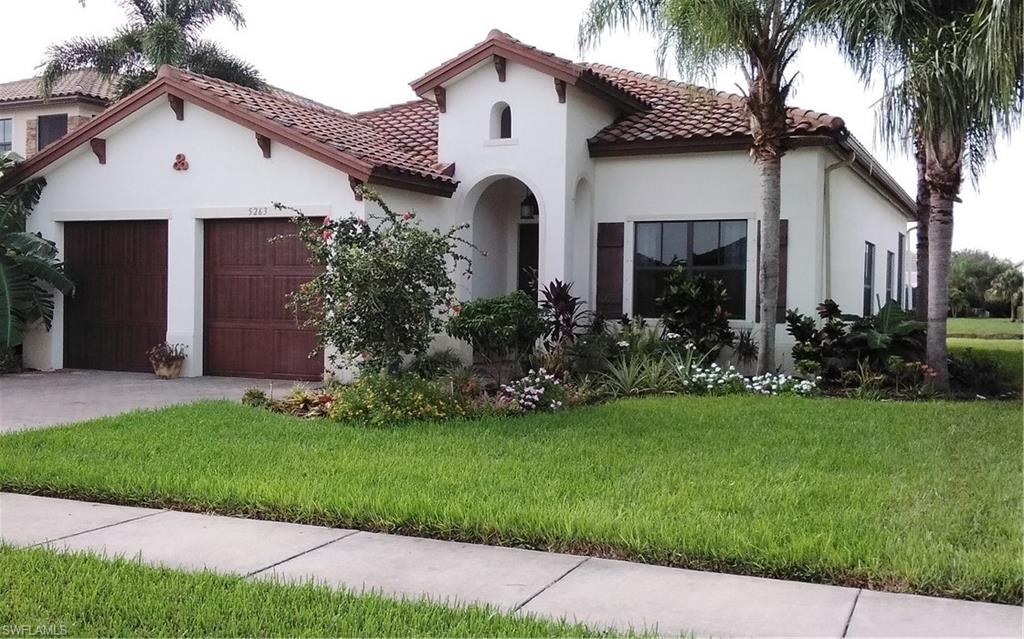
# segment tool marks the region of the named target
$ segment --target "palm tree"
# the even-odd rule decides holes
[[[964,165],[975,181],[993,150],[995,139],[1017,127],[1024,102],[1024,3],[1015,0],[845,0],[820,3],[835,24],[848,56],[865,79],[880,69],[884,86],[879,111],[879,131],[892,145],[899,146],[919,135],[923,149],[930,210],[928,224],[927,364],[937,372],[936,383],[940,389],[948,388],[946,321],[950,306],[948,281],[951,256],[954,202],[958,201]]]
[[[252,88],[263,89],[265,84],[257,70],[249,64],[227,53],[217,45],[200,37],[201,31],[217,18],[225,18],[237,28],[244,26],[245,20],[236,0],[122,0],[129,21],[109,37],[81,37],[49,46],[41,83],[42,93],[48,96],[59,79],[74,69],[90,67],[109,77],[116,78],[119,96],[123,97],[153,79],[160,65],[169,64]]]
[[[63,266],[57,259],[56,244],[37,235],[25,231],[26,218],[40,197],[45,181],[38,178],[23,183],[0,196],[0,351],[7,351],[21,344],[27,328],[41,320],[49,330],[53,315],[53,289],[69,294],[73,289],[73,284],[63,272]],[[0,153],[0,177],[11,169],[20,158],[12,152]]]
[[[1010,307],[1010,317],[1011,323],[1023,319],[1017,314],[1024,300],[1024,274],[1021,263],[1005,270],[994,278],[990,287],[985,294],[986,300],[1009,303]]]
[[[659,39],[658,64],[663,68],[666,55],[671,52],[682,75],[711,77],[722,65],[735,64],[742,69],[746,82],[746,100],[752,131],[751,156],[760,173],[761,197],[761,262],[759,266],[760,312],[758,371],[763,373],[775,370],[775,322],[779,274],[780,171],[787,139],[786,100],[793,78],[788,69],[803,40],[817,31],[816,16],[810,9],[811,0],[592,0],[580,26],[579,45],[584,50],[594,45],[605,32],[618,28],[639,28],[653,33]]]

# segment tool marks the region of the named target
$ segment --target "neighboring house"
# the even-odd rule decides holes
[[[13,151],[24,158],[30,158],[68,133],[82,126],[104,110],[115,99],[112,84],[93,70],[85,69],[76,71],[64,77],[55,86],[50,97],[44,100],[40,90],[40,78],[36,77],[12,82],[0,83],[0,152]]]
[[[72,299],[58,300],[53,331],[33,331],[24,347],[26,365],[43,369],[67,367],[146,370],[145,349],[162,340],[187,344],[186,373],[316,379],[324,362],[306,358],[316,340],[284,308],[285,295],[311,274],[302,245],[293,237],[271,244],[268,240],[294,228],[271,203],[284,202],[312,216],[371,215],[357,187],[371,185],[397,210],[415,210],[423,223],[440,227],[469,222],[468,236],[487,256],[476,255],[472,279],[461,283],[462,298],[497,295],[529,286],[535,270],[541,284],[556,278],[575,282],[575,291],[602,314],[656,316],[660,282],[674,264],[725,281],[735,326],[752,327],[755,323],[759,180],[747,151],[751,136],[742,98],[603,65],[570,62],[492,30],[486,40],[413,81],[416,101],[351,115],[280,90],[259,92],[165,66],[157,79],[26,163],[4,185],[41,174],[49,181],[30,226],[58,243],[78,290]],[[849,312],[877,311],[879,299],[895,295],[906,286],[906,228],[915,211],[911,199],[852,137],[838,117],[792,107],[789,111],[792,143],[782,167],[783,273],[778,320],[786,307],[810,313],[823,298],[833,297]],[[791,341],[779,323],[779,355],[788,355]]]

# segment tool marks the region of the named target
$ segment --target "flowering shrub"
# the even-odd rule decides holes
[[[811,395],[817,392],[817,382],[820,377],[815,380],[808,380],[782,374],[768,373],[750,378],[746,382],[747,391],[767,395],[791,394],[800,395]]]
[[[307,218],[297,211],[298,235],[310,251],[312,263],[318,266],[318,275],[292,294],[291,304],[306,325],[317,329],[320,348],[333,347],[332,365],[339,356],[366,369],[390,374],[398,372],[404,354],[420,355],[426,351],[433,336],[444,328],[446,315],[453,302],[456,286],[450,274],[462,263],[469,272],[470,260],[461,250],[472,247],[459,235],[468,225],[453,227],[444,232],[420,227],[412,212],[396,213],[371,189],[362,189],[363,199],[381,210],[383,215],[371,214],[369,222],[352,216],[336,220]]]
[[[708,395],[723,395],[747,392],[747,381],[732,365],[725,369],[721,368],[716,362],[706,368],[698,367],[693,368],[690,378],[682,382],[686,392]]]
[[[562,408],[567,398],[567,393],[566,389],[553,374],[548,373],[545,369],[541,368],[535,371],[531,369],[527,375],[509,384],[501,385],[498,397],[498,401],[506,401],[516,410],[520,412],[527,412],[545,410],[557,410]]]

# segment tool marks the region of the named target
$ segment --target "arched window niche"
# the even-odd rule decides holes
[[[490,127],[490,139],[512,139],[512,115],[510,106],[504,102],[499,102],[494,104],[491,110]]]

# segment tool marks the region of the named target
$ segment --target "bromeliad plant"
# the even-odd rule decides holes
[[[467,253],[473,246],[460,236],[469,225],[454,226],[445,231],[421,227],[411,212],[394,212],[374,190],[363,188],[363,200],[381,210],[380,214],[370,214],[368,221],[351,216],[341,219],[314,219],[278,203],[274,207],[295,211],[299,237],[310,251],[312,263],[319,267],[319,274],[292,294],[291,305],[306,325],[315,328],[319,337],[319,348],[328,350],[331,364],[348,363],[386,375],[398,374],[404,355],[420,356],[426,352],[434,335],[444,328],[449,310],[457,306],[453,303],[456,286],[450,274],[461,265],[470,273],[471,261]]]
[[[6,193],[0,194],[0,351],[6,351],[22,344],[26,328],[40,321],[50,330],[54,311],[53,290],[67,295],[73,291],[74,285],[64,272],[63,264],[59,261],[56,245],[39,234],[26,232],[26,220],[32,209],[38,202],[45,184],[43,178],[25,182]],[[0,154],[0,177],[12,169],[19,157],[10,152]]]

